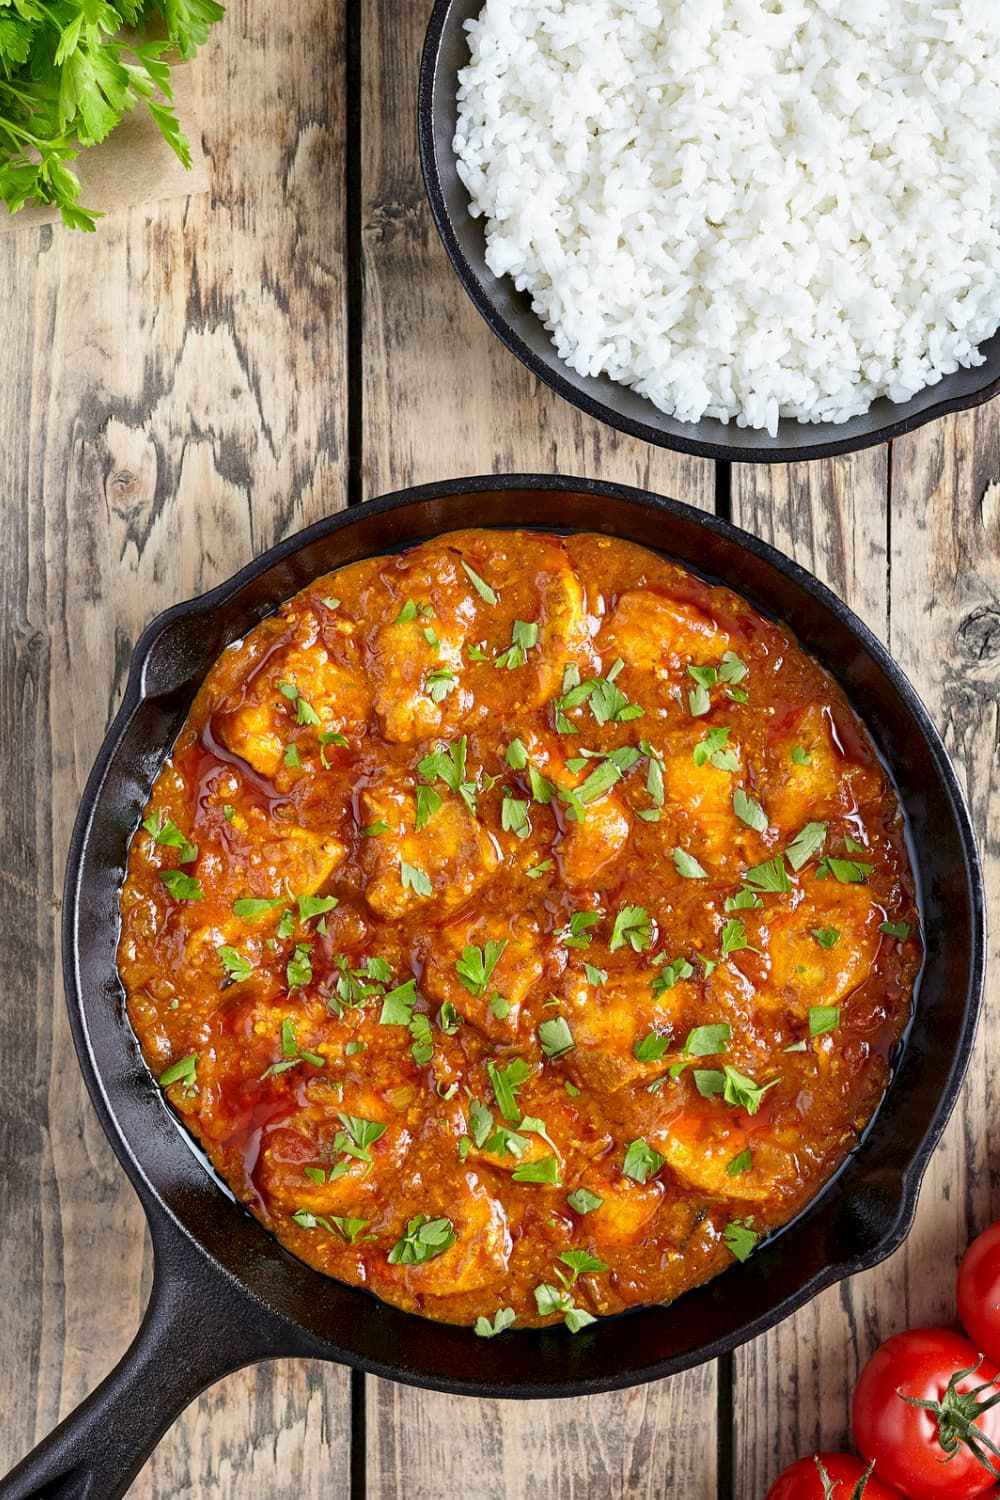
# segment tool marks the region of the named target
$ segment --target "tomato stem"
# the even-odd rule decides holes
[[[1000,1472],[989,1456],[1000,1460],[1000,1448],[976,1423],[982,1415],[1000,1402],[1000,1392],[995,1379],[986,1381],[966,1393],[957,1390],[958,1383],[980,1368],[984,1358],[981,1354],[975,1365],[952,1374],[941,1400],[934,1401],[908,1396],[897,1388],[897,1394],[909,1404],[928,1411],[936,1417],[938,1441],[946,1456],[938,1462],[951,1462],[963,1445],[994,1478]],[[990,1387],[995,1393],[981,1402],[978,1397]]]
[[[814,1459],[823,1487],[823,1500],[836,1500],[833,1483],[819,1455],[814,1455]],[[873,1459],[858,1480],[849,1500],[864,1500],[864,1491],[868,1480],[876,1467]]]

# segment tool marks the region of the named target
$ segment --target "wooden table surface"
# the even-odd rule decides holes
[[[966,785],[988,865],[993,964],[986,1011],[968,1083],[925,1181],[916,1225],[905,1246],[883,1266],[828,1291],[778,1328],[719,1363],[623,1394],[541,1404],[476,1401],[420,1392],[319,1363],[286,1361],[235,1374],[197,1400],[168,1435],[130,1492],[137,1497],[418,1500],[443,1495],[761,1500],[778,1468],[801,1452],[846,1441],[851,1377],[879,1339],[907,1325],[952,1317],[952,1269],[971,1234],[1000,1210],[997,1080],[990,1050],[1000,1019],[1000,402],[924,428],[894,445],[840,460],[788,467],[716,467],[621,439],[537,385],[482,324],[451,271],[424,206],[415,141],[415,77],[429,0],[236,0],[193,69],[212,193],[113,213],[91,237],[43,227],[0,236],[0,294],[7,352],[0,390],[0,601],[0,1060],[0,1473],[51,1428],[113,1365],[135,1332],[150,1280],[144,1217],[97,1124],[74,1060],[57,961],[60,892],[68,835],[86,773],[120,697],[134,640],[155,611],[221,581],[270,544],[337,508],[412,482],[492,471],[553,471],[633,482],[723,514],[772,541],[832,585],[885,640],[926,699]]]

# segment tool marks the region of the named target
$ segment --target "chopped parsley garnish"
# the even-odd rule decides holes
[[[553,860],[550,858],[533,867],[526,872],[529,879],[538,879],[553,868]]]
[[[416,787],[415,800],[415,806],[416,810],[414,828],[418,832],[422,830],[442,804],[442,799],[439,793],[431,786],[423,784]]]
[[[235,816],[236,808],[231,804],[224,804],[222,809],[224,817],[227,821],[232,821]]]
[[[587,703],[596,722],[601,727],[611,722],[628,722],[643,716],[644,712],[641,706],[632,703],[617,686],[615,680],[624,667],[623,659],[617,658],[605,676],[580,681],[578,668],[573,663],[567,668],[564,676],[562,696],[555,702],[556,724],[557,730],[562,733],[575,733],[576,729],[566,717],[568,712]]]
[[[514,620],[512,630],[512,644],[494,659],[494,668],[513,670],[525,665],[527,660],[527,651],[537,646],[539,638],[539,623]]]
[[[652,746],[649,741],[643,740],[639,746],[641,753],[648,758],[646,784],[646,790],[655,808],[662,808],[665,800],[664,769],[664,759]]]
[[[516,1126],[521,1123],[521,1114],[517,1105],[516,1094],[531,1075],[533,1069],[524,1059],[515,1058],[505,1068],[501,1068],[491,1061],[487,1063],[487,1071],[497,1104],[504,1118]]]
[[[512,1172],[512,1179],[517,1182],[550,1185],[558,1185],[560,1180],[558,1159],[553,1155],[547,1155],[533,1161],[519,1163]]]
[[[721,935],[721,948],[723,957],[735,952],[747,951],[759,954],[759,950],[752,947],[747,939],[744,924],[741,918],[731,917],[724,923]]]
[[[433,887],[430,879],[425,871],[409,863],[400,857],[399,866],[401,883],[404,889],[410,889],[417,895],[426,897],[432,895]]]
[[[818,865],[816,873],[818,879],[833,877],[840,883],[846,884],[855,883],[863,883],[873,870],[873,864],[853,860],[826,856]]]
[[[675,869],[679,875],[686,879],[708,879],[708,873],[697,859],[687,851],[678,846],[673,849],[673,861]]]
[[[665,1164],[666,1158],[653,1148],[644,1139],[638,1139],[628,1144],[622,1169],[625,1175],[642,1185],[651,1177],[656,1175]]]
[[[732,803],[734,812],[737,818],[754,831],[763,832],[768,829],[768,820],[767,815],[759,802],[741,789],[737,789],[733,794]]]
[[[286,1016],[281,1025],[281,1060],[272,1063],[261,1076],[261,1080],[284,1073],[301,1062],[307,1062],[316,1067],[321,1068],[325,1065],[323,1057],[317,1053],[301,1049],[297,1043],[295,1022]]]
[[[588,983],[597,989],[601,987],[607,982],[608,972],[588,963],[584,963],[584,970]]]
[[[498,993],[494,993],[489,1002],[489,1008],[494,1017],[499,1020],[505,1019],[509,1015],[511,1008],[511,1002]]]
[[[241,898],[234,902],[232,909],[235,916],[241,919],[253,921],[268,912],[276,909],[284,904],[284,898]]]
[[[432,616],[434,612],[432,607],[424,601],[415,601],[411,598],[407,598],[394,622],[396,624],[406,623],[414,620],[421,616]]]
[[[512,770],[521,770],[526,768],[528,764],[528,758],[527,751],[523,743],[519,738],[514,738],[507,747],[505,754],[506,763]]]
[[[516,798],[506,790],[503,795],[501,811],[501,826],[504,831],[513,832],[517,838],[525,839],[531,835],[531,823],[528,814],[529,804],[527,800]]]
[[[385,994],[379,1019],[380,1024],[391,1025],[409,1026],[416,1001],[416,980],[411,978]]]
[[[299,725],[318,726],[320,722],[319,716],[308,701],[302,697],[297,686],[292,682],[285,680],[279,680],[277,684],[279,690],[286,699],[296,707],[296,721]]]
[[[474,1328],[475,1335],[485,1338],[492,1338],[509,1328],[515,1322],[516,1316],[515,1311],[507,1306],[497,1310],[492,1321],[481,1315],[477,1318]]]
[[[543,1283],[534,1288],[536,1307],[540,1317],[560,1313],[569,1331],[575,1333],[596,1321],[594,1315],[577,1306],[571,1294],[572,1290],[581,1274],[605,1271],[609,1269],[608,1265],[583,1250],[570,1250],[562,1253],[558,1258],[559,1262],[568,1267],[572,1274],[568,1275],[557,1264],[552,1268],[561,1286]]]
[[[161,808],[154,814],[143,820],[142,827],[153,839],[155,843],[178,850],[177,858],[180,864],[190,863],[198,857],[198,846],[190,842],[172,821],[165,819]]]
[[[480,598],[489,606],[495,606],[498,602],[498,597],[494,589],[462,558],[461,565]]]
[[[724,902],[724,911],[730,912],[748,909],[755,909],[761,907],[763,903],[760,896],[748,889],[742,889],[733,896],[726,898]]]
[[[726,685],[727,696],[738,702],[746,702],[746,694],[735,687],[747,674],[748,668],[736,654],[728,650],[723,656],[718,667],[703,665],[688,665],[687,672],[697,686],[689,692],[689,705],[692,716],[697,717],[707,713],[711,706],[710,690],[721,683]]]
[[[293,1220],[302,1228],[308,1230],[320,1227],[330,1232],[336,1232],[349,1244],[356,1243],[362,1232],[368,1226],[369,1220],[344,1216],[333,1216],[327,1217],[315,1215],[308,1210],[300,1209],[292,1215]]]
[[[833,948],[839,940],[841,935],[839,930],[831,926],[810,929],[810,934],[820,947],[828,950]]]
[[[254,971],[254,966],[251,960],[231,946],[221,945],[216,950],[225,971],[231,982],[236,983],[245,981],[250,978]]]
[[[429,1219],[426,1214],[420,1213],[409,1220],[404,1235],[392,1246],[387,1258],[390,1264],[419,1265],[443,1253],[456,1243],[457,1238],[451,1218],[443,1217]]]
[[[824,822],[809,822],[801,830],[785,850],[785,856],[795,872],[800,871],[813,855],[821,849],[826,839],[828,825]]]
[[[574,1211],[581,1215],[585,1215],[598,1209],[603,1205],[604,1199],[582,1185],[567,1195],[567,1202]]]
[[[732,1159],[727,1165],[726,1172],[731,1177],[737,1177],[751,1170],[752,1166],[752,1153],[748,1146]]]
[[[904,920],[892,921],[887,920],[880,924],[878,930],[882,933],[895,938],[901,942],[907,941],[910,936],[911,930],[910,924]]]
[[[298,748],[295,743],[290,743],[286,749],[283,758],[283,762],[286,767],[295,768],[301,768],[301,760]]]
[[[809,1007],[808,1020],[810,1037],[816,1037],[835,1030],[839,1027],[841,1014],[840,1007],[836,1006],[815,1005]]]
[[[321,602],[328,608],[332,610],[337,609],[340,605],[342,601],[337,597],[328,595],[322,597]]]
[[[711,1070],[695,1070],[693,1074],[698,1091],[706,1098],[722,1093],[725,1103],[743,1108],[751,1115],[757,1114],[766,1093],[782,1081],[780,1077],[763,1086],[757,1085],[754,1080],[726,1064],[721,1071]]]
[[[204,892],[200,880],[182,871],[174,869],[167,869],[158,871],[159,878],[173,899],[180,901],[198,901],[204,898]]]
[[[614,952],[628,943],[635,952],[642,952],[650,947],[652,940],[652,928],[650,916],[644,907],[636,905],[627,905],[620,910],[615,919],[609,945],[609,951]]]
[[[575,1042],[567,1021],[562,1016],[540,1022],[538,1029],[538,1036],[542,1052],[552,1060],[563,1056],[575,1048]]]
[[[686,958],[680,957],[668,962],[665,954],[653,958],[653,963],[660,966],[660,973],[651,980],[651,987],[654,994],[658,995],[672,989],[679,981],[690,978],[694,974],[693,966]]]
[[[779,854],[771,860],[750,868],[742,876],[743,883],[752,889],[768,893],[787,893],[793,888],[785,865],[783,856]]]
[[[297,944],[286,968],[286,976],[289,987],[293,989],[301,987],[310,983],[312,979],[312,971],[310,953],[310,946],[306,944]]]
[[[723,1242],[737,1260],[741,1262],[745,1261],[758,1242],[759,1234],[751,1229],[746,1222],[734,1221],[727,1226],[723,1234]]]
[[[390,825],[382,820],[377,821],[360,829],[360,835],[365,838],[376,837],[390,831]]]
[[[675,1078],[681,1074],[692,1058],[712,1056],[725,1052],[731,1033],[730,1023],[714,1023],[698,1026],[690,1030],[682,1048],[681,1059],[670,1068],[670,1076]]]
[[[485,993],[492,975],[507,945],[506,941],[497,941],[489,940],[482,948],[472,945],[467,945],[455,966],[460,981],[471,995],[478,997]]]
[[[327,747],[332,745],[336,747],[344,748],[348,747],[348,741],[344,735],[336,731],[324,731],[317,735],[317,739],[321,747],[320,754],[320,759],[324,768],[330,768],[330,763],[326,754]]]
[[[643,1038],[635,1043],[633,1047],[633,1053],[636,1059],[641,1062],[649,1062],[658,1061],[671,1049],[671,1038],[667,1035],[652,1031]]]
[[[197,1092],[197,1070],[198,1054],[190,1054],[171,1064],[160,1076],[158,1080],[159,1086],[165,1088],[175,1083],[182,1083],[184,1094],[189,1095]]]
[[[598,924],[601,919],[600,913],[592,911],[579,911],[572,914],[568,924],[556,933],[556,940],[571,948],[587,948],[594,939],[590,929]]]
[[[417,770],[421,777],[429,783],[439,778],[454,793],[462,798],[471,813],[476,811],[476,784],[467,778],[466,764],[467,750],[467,737],[463,736],[453,744],[443,746],[426,756],[418,763]]]
[[[455,673],[448,667],[433,668],[425,674],[424,685],[429,696],[434,703],[441,704],[445,698],[457,686],[457,679]]]
[[[805,766],[811,765],[811,757],[803,745],[794,745],[790,754],[791,761],[796,765]]]
[[[335,909],[338,905],[338,899],[333,896],[319,896],[308,894],[302,894],[296,897],[300,921],[304,923],[315,917],[323,915]]]
[[[739,761],[735,750],[728,746],[728,738],[731,730],[727,727],[716,727],[708,730],[702,740],[695,745],[692,751],[692,758],[697,766],[701,767],[710,762],[716,769],[732,774],[739,770]]]

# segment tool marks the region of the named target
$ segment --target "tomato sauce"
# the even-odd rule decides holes
[[[319,1270],[433,1319],[517,1327],[562,1319],[574,1331],[594,1317],[673,1298],[721,1271],[803,1207],[851,1150],[888,1084],[890,1052],[906,1024],[922,952],[900,807],[861,723],[834,682],[783,629],[739,598],[634,545],[607,537],[471,530],[321,577],[223,654],[206,679],[133,837],[122,898],[119,964],[133,1027],[170,1103],[235,1193],[290,1251]]]

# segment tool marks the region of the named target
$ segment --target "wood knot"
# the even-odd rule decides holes
[[[990,605],[980,607],[971,612],[961,623],[956,633],[956,637],[959,649],[968,662],[978,665],[985,665],[1000,658],[1000,608]]]

